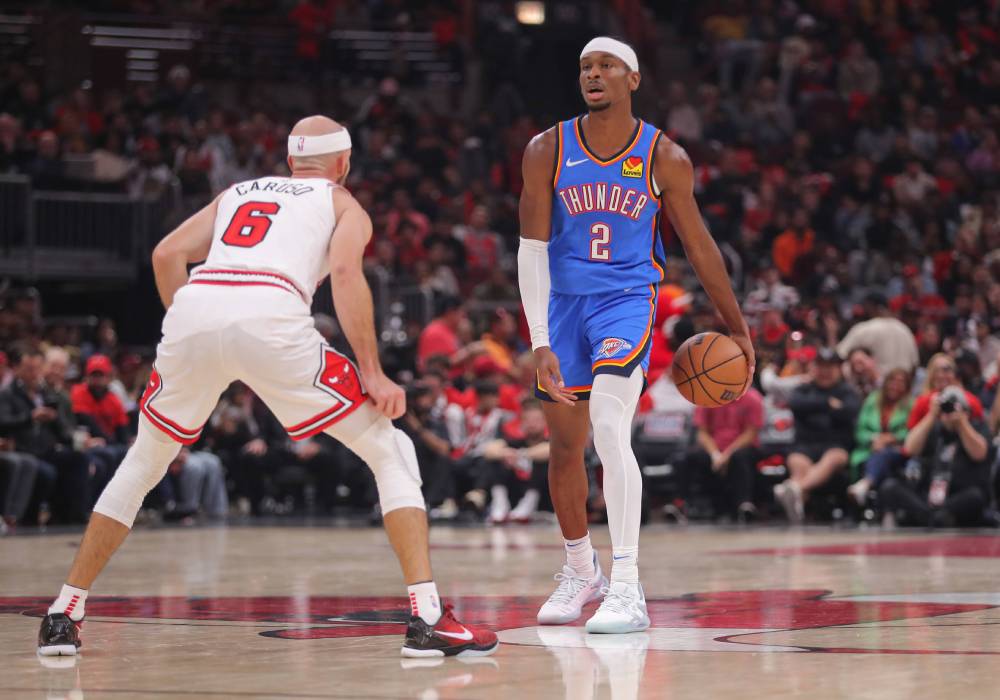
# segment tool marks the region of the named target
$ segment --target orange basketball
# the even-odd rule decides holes
[[[739,397],[749,378],[745,356],[737,344],[727,336],[713,332],[705,332],[694,336],[685,341],[676,352],[671,369],[672,377],[678,389],[684,398],[698,406],[707,407],[717,407],[727,404]]]

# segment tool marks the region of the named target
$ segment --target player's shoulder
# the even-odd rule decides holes
[[[652,166],[654,174],[662,188],[671,183],[678,185],[693,179],[694,168],[691,160],[685,149],[661,131],[657,139],[653,153]]]
[[[663,130],[659,130],[655,146],[654,154],[657,161],[663,162],[675,165],[682,164],[690,164],[691,160],[685,149],[679,144],[668,136]]]
[[[560,122],[534,136],[527,145],[524,152],[524,160],[526,164],[530,160],[548,160],[550,163],[556,151]]]
[[[360,204],[350,191],[345,188],[330,181],[327,181],[327,187],[333,202],[336,211],[341,213],[353,207],[361,208]]]

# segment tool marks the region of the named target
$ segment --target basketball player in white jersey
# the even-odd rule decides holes
[[[138,437],[97,503],[65,585],[40,626],[38,649],[42,655],[75,655],[78,651],[88,589],[127,535],[145,495],[161,479],[182,445],[196,442],[222,391],[233,381],[241,380],[262,398],[295,440],[326,432],[358,454],[374,472],[385,525],[408,586],[411,615],[402,651],[403,656],[487,655],[497,650],[496,634],[458,623],[448,606],[442,609],[432,576],[428,548],[428,530],[414,445],[391,421],[405,412],[405,392],[384,374],[378,358],[371,293],[362,271],[362,256],[373,232],[369,216],[342,186],[349,169],[351,141],[347,131],[327,117],[313,116],[296,123],[288,139],[290,177],[267,177],[236,184],[169,234],[156,248],[152,256],[157,289],[167,310],[153,374],[142,400]],[[331,274],[333,298],[339,320],[358,361],[356,365],[327,345],[313,327],[310,311],[312,294],[325,275]],[[188,264],[203,263],[188,275]]]

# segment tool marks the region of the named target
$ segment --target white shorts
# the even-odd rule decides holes
[[[197,441],[222,392],[235,380],[243,381],[267,404],[294,440],[301,440],[321,432],[359,409],[367,400],[356,365],[329,346],[315,329],[308,307],[296,292],[274,286],[216,286],[189,284],[179,290],[163,322],[163,334],[150,380],[140,403],[141,411],[154,425],[176,441],[187,445]]]

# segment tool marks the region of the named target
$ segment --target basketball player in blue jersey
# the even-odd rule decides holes
[[[591,633],[622,633],[644,630],[650,625],[637,567],[642,488],[640,471],[631,447],[631,424],[645,382],[658,284],[663,276],[663,249],[658,230],[661,209],[667,213],[704,288],[753,368],[755,352],[718,248],[705,227],[693,194],[693,168],[686,152],[655,127],[632,116],[631,94],[641,84],[635,50],[620,41],[600,36],[587,43],[580,56],[580,88],[589,113],[557,125],[533,138],[523,156],[524,186],[520,201],[521,240],[518,255],[519,283],[537,365],[539,397],[543,399],[551,438],[549,479],[551,496],[565,541],[567,563],[556,577],[560,584],[537,614],[539,624],[563,624],[578,619],[586,602],[604,599],[585,627]],[[594,444],[604,468],[604,491],[612,543],[611,581],[607,583],[589,539],[586,506],[588,487],[583,458],[592,425]]]

